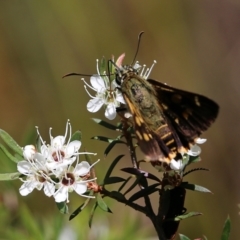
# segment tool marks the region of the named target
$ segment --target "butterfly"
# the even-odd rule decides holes
[[[149,74],[141,75],[139,66],[122,65],[123,60],[125,55],[123,53],[116,62],[116,79],[125,101],[129,112],[132,116],[133,126],[140,150],[145,154],[147,160],[154,162],[170,163],[172,159],[179,159],[185,153],[195,144],[201,133],[207,130],[215,120],[218,114],[219,108],[218,104],[206,97],[198,94],[182,90],[168,86],[168,85],[152,79],[147,79]]]

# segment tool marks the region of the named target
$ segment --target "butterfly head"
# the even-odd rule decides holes
[[[156,61],[154,61],[151,67],[145,70],[146,66],[146,65],[141,66],[137,60],[134,65],[123,65],[122,63],[125,56],[125,54],[122,54],[117,60],[115,64],[116,70],[115,68],[116,80],[117,84],[120,86],[125,80],[130,78],[134,76],[134,75],[138,75],[146,80],[149,76],[153,68],[156,63]],[[140,71],[141,69],[141,73]]]

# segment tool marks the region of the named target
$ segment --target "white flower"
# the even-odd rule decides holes
[[[81,80],[83,80],[85,84],[84,86],[86,91],[91,98],[87,104],[87,110],[90,112],[97,112],[103,105],[105,108],[105,117],[109,119],[109,120],[113,120],[116,116],[116,108],[120,106],[122,104],[120,103],[125,104],[125,102],[121,92],[119,90],[115,80],[111,81],[104,71],[103,75],[100,73],[98,63],[98,59],[97,62],[97,75],[93,75],[90,79],[90,81],[91,85],[90,85],[83,79]],[[93,96],[88,92],[87,87],[91,89],[96,92],[95,96]]]
[[[182,163],[184,162],[181,160],[176,161],[175,159],[172,159],[170,163],[170,167],[172,170],[179,171],[184,170],[182,169],[186,166]]]
[[[53,195],[55,190],[55,186],[53,182],[51,180],[49,176],[49,172],[45,165],[46,162],[45,157],[38,153],[34,154],[31,159],[25,160],[18,162],[17,167],[18,171],[22,174],[26,176],[26,180],[20,179],[24,182],[20,188],[19,191],[22,196],[25,196],[32,192],[35,188],[40,191],[43,187],[44,189],[44,193],[49,197]]]
[[[195,144],[190,148],[191,149],[187,151],[187,155],[195,157],[200,155],[201,151],[201,148],[197,145],[198,144],[202,144],[206,142],[206,139],[199,138],[195,141],[197,144]],[[180,159],[176,161],[175,159],[172,159],[169,165],[172,170],[178,171],[182,171],[184,168],[188,163],[186,163],[182,160],[180,160]],[[184,157],[184,153],[182,153],[182,157]]]
[[[28,145],[24,147],[23,150],[23,155],[26,160],[29,160],[33,159],[34,156],[36,152],[36,149],[34,145]]]
[[[86,196],[82,195],[87,191],[87,183],[96,179],[92,179],[88,180],[90,170],[93,165],[91,167],[88,162],[84,161],[81,162],[74,167],[76,168],[70,167],[63,173],[59,183],[57,185],[57,190],[54,194],[55,201],[58,202],[62,202],[66,201],[69,202],[69,192],[75,191],[75,192],[81,196]]]
[[[190,150],[188,150],[187,154],[191,156],[196,156],[200,155],[201,151],[201,148],[196,144],[202,144],[206,142],[208,140],[203,138],[198,138],[195,142],[197,143],[193,145]]]
[[[78,150],[80,149],[81,143],[80,141],[76,140],[70,142],[71,136],[71,126],[69,122],[69,120],[66,125],[66,129],[65,134],[64,136],[59,135],[61,136],[53,137],[51,134],[52,127],[49,131],[50,139],[50,145],[46,145],[44,141],[42,139],[38,130],[37,131],[40,138],[42,145],[41,147],[41,151],[42,155],[46,158],[46,165],[48,169],[53,170],[60,172],[62,171],[62,168],[66,168],[67,166],[72,164],[76,159],[76,157],[79,153]],[[70,131],[69,136],[67,140],[68,132],[69,131]]]

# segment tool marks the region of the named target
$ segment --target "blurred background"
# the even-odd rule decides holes
[[[83,87],[83,82],[76,77],[62,79],[63,75],[72,72],[79,72],[85,74],[96,74],[96,59],[104,56],[108,58],[126,53],[125,63],[131,63],[136,50],[138,33],[144,31],[140,49],[137,60],[150,66],[154,59],[158,61],[150,77],[175,87],[205,95],[216,101],[220,106],[220,113],[216,122],[202,137],[209,139],[202,147],[202,162],[196,166],[209,168],[211,172],[195,172],[184,179],[209,188],[214,195],[188,191],[185,206],[189,211],[200,211],[204,215],[182,221],[178,230],[192,239],[205,235],[210,239],[219,239],[225,219],[230,216],[232,223],[231,239],[238,239],[240,218],[237,204],[240,203],[239,178],[240,161],[239,156],[240,128],[240,85],[239,81],[240,69],[240,2],[235,0],[226,0],[136,1],[95,1],[91,0],[53,1],[13,1],[0,1],[0,106],[1,110],[0,127],[9,133],[21,146],[34,143],[36,136],[35,126],[39,127],[41,134],[45,140],[49,141],[48,128],[53,127],[53,136],[64,134],[66,121],[70,118],[73,130],[82,130],[83,138],[83,147],[92,152],[99,152],[93,160],[101,159],[96,168],[99,180],[103,177],[111,161],[120,153],[127,154],[121,166],[129,165],[127,149],[123,147],[116,149],[104,160],[103,152],[107,144],[89,139],[93,136],[100,135],[115,137],[117,133],[105,130],[90,120],[90,118],[104,118],[103,110],[93,115],[85,110],[89,98]],[[20,196],[18,192],[21,182],[0,182],[1,203],[0,208],[0,239],[43,239],[66,239],[63,234],[68,234],[68,239],[157,239],[149,219],[122,205],[107,199],[113,214],[97,211],[93,221],[93,228],[89,230],[87,221],[91,207],[87,208],[76,218],[69,223],[68,217],[60,214],[56,208],[53,199],[49,199],[41,192],[35,191],[27,197]],[[1,173],[16,171],[16,165],[10,162],[3,155],[0,160]],[[71,196],[70,213],[82,203],[81,198]]]

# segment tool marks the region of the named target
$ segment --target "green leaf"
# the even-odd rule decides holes
[[[91,198],[87,198],[83,204],[82,204],[70,215],[69,220],[69,221],[76,217],[88,204],[90,202]],[[92,196],[94,194],[92,190],[89,195]]]
[[[76,217],[83,209],[85,206],[84,202],[83,204],[82,204],[75,210],[73,212],[70,216],[69,219],[69,221]]]
[[[7,157],[12,161],[16,163],[20,161],[21,160],[19,160],[14,156],[1,144],[0,143],[0,148]]]
[[[22,149],[16,142],[8,133],[1,129],[0,130],[0,136],[5,143],[15,152],[16,152],[20,155],[22,155],[23,150]]]
[[[224,224],[223,231],[222,230],[221,240],[228,240],[230,235],[231,226],[231,222],[229,216],[228,216]]]
[[[106,71],[106,61],[105,57],[102,57],[100,61],[100,64],[98,65],[100,74],[103,75],[107,73],[105,73]]]
[[[117,139],[114,139],[102,136],[95,136],[90,139],[92,139],[106,142],[110,143],[116,140]]]
[[[186,236],[182,234],[179,234],[180,240],[192,240]]]
[[[157,181],[157,182],[161,182],[159,178],[158,178],[154,175],[148,172],[138,169],[131,167],[126,167],[128,168],[123,168],[120,170],[131,174],[137,175],[141,175],[140,174],[144,176],[146,178]]]
[[[104,181],[104,182],[107,181],[107,180],[110,176],[113,170],[116,165],[124,155],[120,155],[116,157],[110,166],[105,176]]]
[[[120,125],[116,126],[109,123],[103,120],[95,118],[92,118],[93,121],[102,126],[112,130],[121,131],[122,125]]]
[[[72,135],[70,141],[71,142],[75,140],[81,141],[82,135],[81,131],[77,130],[79,131],[77,131],[73,134]]]
[[[19,176],[22,174],[18,172],[14,172],[16,173],[6,173],[0,174],[0,181],[6,181],[19,179]]]
[[[123,141],[119,140],[114,140],[116,141],[111,142],[106,149],[104,153],[105,156],[109,155],[108,154],[115,145],[115,144],[119,143],[123,144],[127,144]]]
[[[42,145],[40,136],[38,134],[36,141],[36,148],[38,152],[41,152],[41,147]]]
[[[99,207],[104,211],[112,213],[110,209],[104,201],[100,193],[98,193],[97,196],[97,202]]]
[[[159,191],[159,189],[155,188],[161,184],[159,183],[155,183],[157,184],[154,184],[148,187],[137,192],[131,196],[128,200],[129,202],[133,202],[142,197],[144,197],[153,193],[157,191]]]
[[[173,219],[171,220],[178,221],[189,218],[190,217],[202,215],[202,213],[196,212],[188,212],[190,213],[186,213],[182,215],[177,216]],[[169,220],[168,218],[167,220]]]
[[[212,192],[208,189],[204,187],[198,185],[187,183],[183,183],[180,185],[186,189],[189,189],[190,190],[203,192],[207,193],[211,193]]]
[[[188,164],[195,163],[201,161],[201,160],[200,156],[190,156]]]
[[[96,201],[92,208],[90,213],[90,217],[88,222],[90,229],[92,225],[92,223],[93,218],[96,208],[98,207],[98,203]]]
[[[134,182],[127,190],[128,191],[125,191],[124,195],[125,195],[129,192],[137,185],[140,183],[143,177],[143,175],[139,174],[141,175],[136,176],[136,180]]]
[[[62,214],[68,214],[68,207],[66,203],[67,202],[63,202],[57,203],[56,201],[56,204],[59,210]]]
[[[110,177],[104,180],[104,185],[113,184],[121,182],[124,182],[125,180],[125,179],[120,177],[114,176],[116,177]]]
[[[111,191],[110,193],[110,197],[112,197],[116,199],[118,199],[122,201],[127,201],[125,197],[122,193],[115,191]]]

